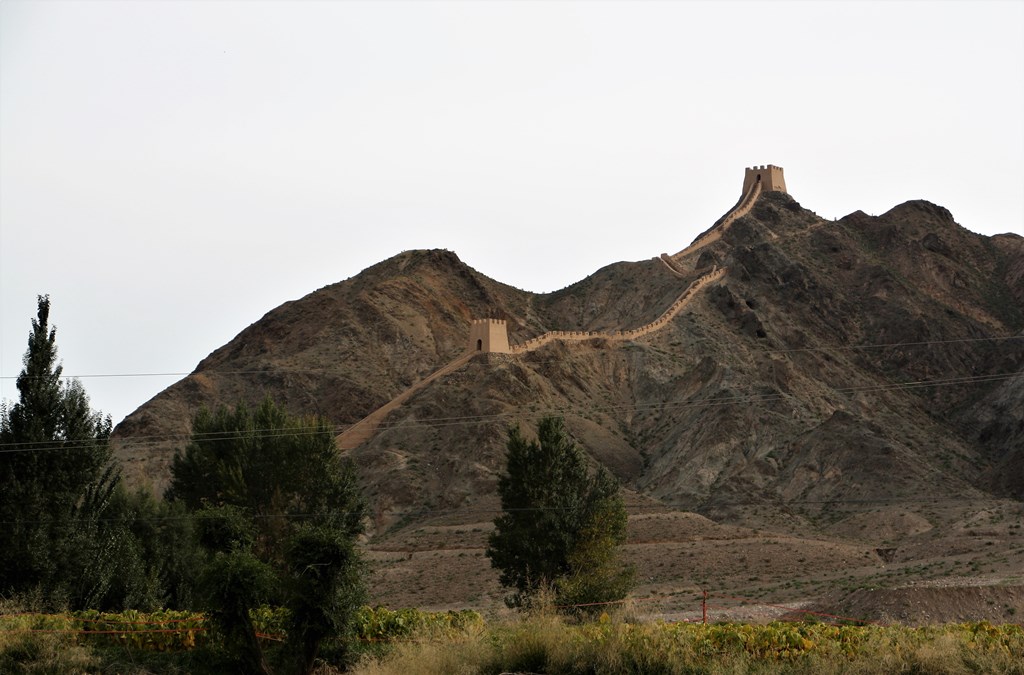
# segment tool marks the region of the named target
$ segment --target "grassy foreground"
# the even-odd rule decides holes
[[[1018,625],[952,624],[922,628],[783,623],[765,625],[634,623],[603,618],[591,623],[577,623],[547,614],[488,624],[469,615],[430,615],[414,611],[367,610],[356,641],[360,647],[350,671],[364,675],[544,673],[553,674],[686,673],[904,673],[909,674],[1024,673],[1024,628]],[[0,673],[116,673],[140,675],[151,673],[219,673],[229,667],[211,639],[204,640],[191,619],[180,624],[185,640],[158,633],[155,642],[141,642],[132,635],[10,631],[28,618],[0,622]],[[317,671],[322,675],[341,673],[344,663],[324,663]],[[181,621],[182,617],[162,615],[158,617],[162,622]]]
[[[470,674],[481,673],[611,674],[868,673],[945,674],[976,673],[1024,673],[1024,628],[1016,625],[994,626],[986,623],[946,625],[923,628],[782,623],[763,625],[735,624],[635,624],[605,620],[594,624],[571,625],[555,617],[540,616],[509,624],[489,626],[476,633],[442,641],[399,643],[384,657],[363,660],[353,671],[362,675]]]

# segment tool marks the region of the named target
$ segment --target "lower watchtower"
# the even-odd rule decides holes
[[[469,340],[469,349],[473,352],[511,353],[508,339],[506,321],[497,319],[474,319],[471,324]]]
[[[742,192],[745,195],[757,182],[761,182],[761,192],[777,191],[787,193],[782,167],[771,165],[765,165],[746,168]]]

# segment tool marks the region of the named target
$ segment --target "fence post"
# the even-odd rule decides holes
[[[703,590],[702,607],[702,620],[703,624],[707,625],[707,600],[708,594],[706,590]]]

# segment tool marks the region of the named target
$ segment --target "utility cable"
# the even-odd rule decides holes
[[[631,515],[651,515],[681,513],[692,513],[700,516],[699,509],[709,506],[717,508],[742,506],[773,507],[784,509],[794,506],[823,505],[883,505],[916,504],[941,505],[945,504],[1012,503],[1020,510],[1024,510],[1024,504],[1008,498],[962,495],[939,497],[906,497],[843,499],[807,499],[781,500],[776,498],[732,500],[695,499],[689,502],[656,502],[648,504],[624,505],[624,509]],[[557,507],[549,506],[506,508],[496,507],[483,507],[443,509],[429,508],[411,510],[407,517],[442,517],[449,518],[460,515],[488,515],[504,513],[562,512],[571,510],[576,507]],[[185,521],[195,518],[196,512],[187,514],[166,516],[26,519],[0,521],[0,525],[98,522],[120,523]],[[255,520],[340,518],[355,515],[366,515],[364,512],[334,511],[290,513],[286,512],[253,514],[249,516]],[[789,536],[784,533],[777,533],[781,536]]]
[[[290,368],[278,368],[229,370],[209,370],[185,372],[97,373],[70,375],[61,374],[60,379],[121,378],[163,377],[183,377],[194,375],[238,376],[245,375],[265,375],[278,373],[299,374],[346,374],[351,371],[330,369]],[[779,354],[801,352],[851,351],[905,347],[915,347],[948,344],[1024,340],[1024,334],[1007,336],[904,342],[793,348],[761,349],[755,351],[766,354]],[[564,363],[564,358],[528,360],[531,365],[550,363]],[[490,365],[481,362],[470,361],[463,367],[470,366],[478,367]],[[711,337],[692,340],[691,345],[711,341]],[[0,380],[16,380],[22,376],[0,376]],[[584,343],[587,340],[573,341],[574,345]],[[522,357],[531,352],[509,356]],[[597,335],[594,339],[604,339]]]
[[[773,393],[756,395],[712,396],[706,400],[615,406],[599,406],[584,408],[555,408],[525,414],[521,411],[483,415],[433,418],[414,421],[405,421],[378,426],[378,431],[400,428],[437,428],[474,425],[512,419],[537,419],[552,415],[636,412],[657,412],[698,407],[718,407],[741,403],[767,402],[792,398],[793,394]],[[322,432],[322,427],[311,426],[306,428],[272,429],[214,432],[205,435],[177,434],[141,436],[125,439],[124,443],[137,447],[158,445],[173,441],[188,442],[192,440],[214,442],[243,436],[254,439],[315,435]],[[1006,381],[1024,375],[1024,371],[1008,373],[921,380],[898,383],[882,383],[832,389],[828,391],[844,394],[879,392],[903,389],[952,386]],[[64,450],[93,446],[97,441],[93,439],[82,439],[54,445],[52,441],[20,443],[15,442],[0,444],[0,453]],[[331,434],[338,435],[356,425],[355,424],[331,426]]]

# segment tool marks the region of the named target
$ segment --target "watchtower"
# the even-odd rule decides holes
[[[757,181],[761,183],[762,192],[777,191],[787,193],[782,167],[771,165],[764,165],[745,169],[745,174],[742,193],[745,195],[753,186]]]
[[[497,319],[474,319],[471,324],[469,340],[469,350],[475,352],[511,353],[509,346],[506,321]]]

